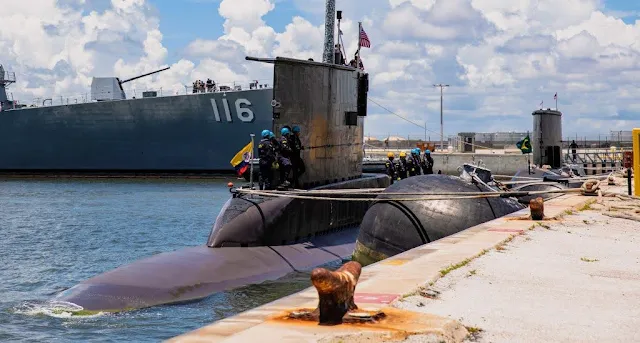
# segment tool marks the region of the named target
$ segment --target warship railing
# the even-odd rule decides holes
[[[205,93],[211,93],[206,88],[202,91],[193,93],[193,85],[182,85],[182,87],[175,87],[168,89],[163,87],[155,88],[123,88],[127,95],[127,99],[139,98],[143,98],[145,93],[150,92],[155,92],[155,97],[166,97],[184,95],[193,95]],[[53,106],[68,105],[86,103],[92,103],[90,90],[84,94],[66,95],[50,97],[43,97],[33,98],[28,107],[38,107]],[[216,83],[217,88],[215,92],[228,92],[249,90],[256,89],[272,89],[272,79],[264,79],[248,82],[232,82]]]
[[[8,84],[17,82],[16,81],[15,72],[8,72],[6,71],[0,75],[0,84],[8,85]]]

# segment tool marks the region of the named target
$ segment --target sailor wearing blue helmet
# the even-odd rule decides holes
[[[276,152],[270,136],[272,135],[271,131],[265,129],[261,133],[262,138],[258,145],[259,169],[259,188],[262,190],[273,190],[273,167],[276,162]]]
[[[280,166],[280,176],[281,186],[287,188],[292,184],[292,178],[291,171],[292,167],[291,160],[293,153],[290,135],[291,133],[289,127],[283,127],[280,132],[282,136],[281,136],[279,141],[280,145],[280,152],[278,161]]]
[[[421,160],[421,167],[424,175],[430,174],[433,174],[433,171],[434,161],[430,154],[431,153],[429,149],[425,149],[424,155]]]
[[[415,148],[411,150],[410,155],[406,160],[409,177],[419,175],[421,174],[420,167],[420,149],[416,148]]]

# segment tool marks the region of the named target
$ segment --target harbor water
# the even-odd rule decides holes
[[[156,307],[123,313],[76,316],[78,309],[69,304],[49,302],[54,295],[88,278],[151,255],[205,243],[216,216],[230,195],[226,183],[238,181],[232,178],[221,180],[61,179],[0,179],[0,186],[0,288],[0,342],[73,342],[80,341],[103,342],[119,341],[142,342],[158,342],[195,329],[219,319],[233,315],[311,286],[308,273],[292,274],[282,279],[215,294],[201,301],[184,304]]]

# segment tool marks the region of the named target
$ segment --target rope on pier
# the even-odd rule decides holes
[[[600,182],[599,180],[591,179],[593,180],[588,180],[584,182],[580,188],[582,196],[583,195],[587,195],[592,196],[597,195],[598,190],[600,190]]]

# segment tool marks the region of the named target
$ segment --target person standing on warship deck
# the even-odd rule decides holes
[[[433,171],[434,161],[430,154],[430,150],[426,149],[423,157],[421,160],[421,164],[422,170],[425,175],[429,174],[433,174]]]
[[[393,184],[395,180],[400,180],[397,173],[396,165],[394,162],[394,153],[390,152],[387,154],[388,158],[388,159],[385,163],[386,173],[391,179],[390,184]]]
[[[260,190],[273,190],[273,165],[276,160],[275,150],[270,139],[271,131],[264,129],[261,134],[262,138],[258,146],[259,168],[260,175],[259,178],[259,186]]]
[[[301,142],[299,135],[301,130],[299,126],[294,126],[292,130],[293,134],[292,137],[293,145],[292,143],[293,157],[292,163],[293,167],[294,179],[296,182],[293,186],[299,188],[300,185],[298,185],[300,176],[305,173],[306,169],[305,166],[304,161],[301,156],[301,152],[305,149]]]

